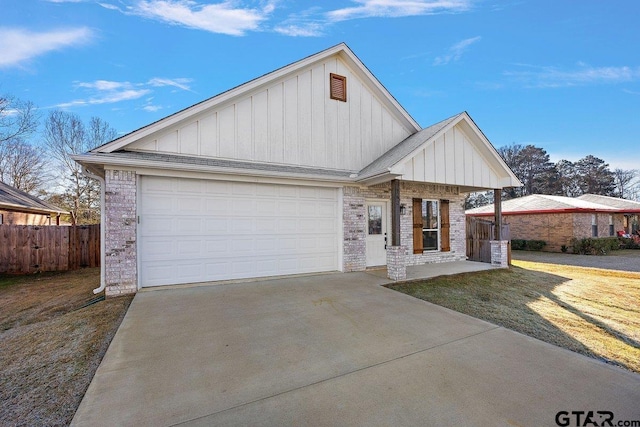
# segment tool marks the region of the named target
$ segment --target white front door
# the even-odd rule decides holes
[[[368,202],[366,205],[366,230],[367,234],[366,243],[366,266],[379,266],[386,265],[387,224],[387,202]]]

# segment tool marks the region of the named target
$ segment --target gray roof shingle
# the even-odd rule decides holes
[[[23,208],[30,211],[40,211],[48,213],[66,213],[66,211],[58,207],[44,201],[23,191],[17,189],[2,182],[0,182],[0,207],[15,209]]]
[[[95,156],[105,158],[114,157],[120,159],[142,160],[165,163],[202,166],[214,168],[231,169],[241,169],[249,171],[260,171],[315,176],[322,176],[345,179],[350,177],[353,171],[336,170],[304,167],[281,165],[277,164],[245,162],[220,159],[157,153],[125,151],[119,151],[108,154],[98,154]]]

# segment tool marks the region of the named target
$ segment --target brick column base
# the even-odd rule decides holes
[[[405,248],[401,246],[387,246],[387,270],[388,278],[395,281],[400,281],[406,279],[406,259]]]
[[[497,241],[497,240],[490,241],[491,251],[491,266],[498,268],[508,268],[508,241],[506,240]]]

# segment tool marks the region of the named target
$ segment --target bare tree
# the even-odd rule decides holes
[[[39,119],[37,112],[32,102],[27,101],[23,101],[10,95],[0,95],[0,145],[10,140],[27,136],[35,132],[37,128]]]
[[[622,198],[631,199],[631,191],[633,187],[633,183],[634,179],[638,176],[638,170],[624,170],[617,167],[613,172],[615,183],[615,196]]]
[[[45,165],[46,161],[41,150],[19,138],[15,138],[4,141],[0,146],[0,181],[31,194],[36,194],[42,187],[46,181],[47,175]]]
[[[116,131],[105,122],[98,118],[92,118],[87,127],[77,115],[61,111],[52,111],[45,122],[44,139],[52,156],[57,162],[60,170],[61,186],[65,188],[62,206],[70,211],[72,224],[96,222],[99,216],[99,184],[94,180],[89,178],[82,173],[82,167],[72,159],[70,155],[83,153],[99,145],[105,143],[116,137]]]

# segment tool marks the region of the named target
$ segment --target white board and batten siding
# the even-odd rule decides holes
[[[499,188],[499,177],[472,142],[469,137],[460,126],[454,126],[418,152],[398,168],[404,180],[424,182],[443,183],[450,185],[455,185],[484,188]]]
[[[149,176],[141,176],[138,205],[140,220],[138,227],[139,257],[139,285],[143,287],[333,271],[339,270],[339,221],[338,190],[333,188]]]
[[[357,171],[363,168],[412,133],[374,94],[338,56],[333,56],[262,87],[220,105],[216,105],[178,125],[163,130],[158,134],[152,134],[129,146],[128,150],[171,153],[238,160]],[[331,72],[347,77],[347,103],[329,98],[329,76]]]

